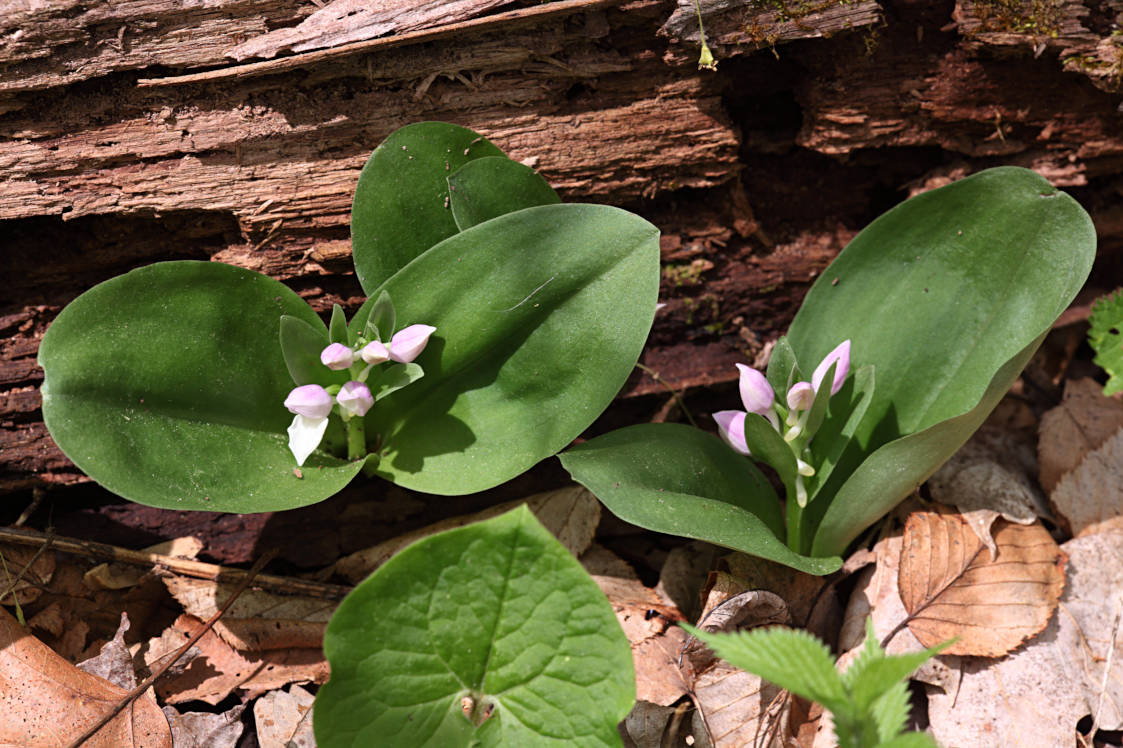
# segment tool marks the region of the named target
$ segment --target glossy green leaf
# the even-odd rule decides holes
[[[384,284],[395,304],[399,326],[426,323],[438,328],[417,361],[426,371],[424,379],[388,397],[367,415],[367,441],[383,445],[377,474],[408,488],[438,494],[467,493],[498,485],[566,446],[607,407],[633,369],[653,319],[659,279],[658,230],[633,214],[606,206],[561,204],[532,208],[504,215],[455,235],[419,257]],[[352,326],[365,326],[370,303],[355,316]]]
[[[423,122],[406,126],[394,132],[375,150],[360,174],[352,206],[351,230],[353,254],[357,277],[364,290],[370,294],[396,272],[429,248],[458,232],[450,206],[448,177],[472,159],[504,155],[502,151],[472,130],[442,122]]]
[[[350,346],[352,342],[349,335],[345,313],[339,304],[334,304],[330,320],[329,335],[331,342],[344,344]]]
[[[810,558],[791,551],[780,539],[784,531],[779,501],[768,482],[750,460],[737,454],[715,436],[681,424],[643,424],[620,429],[595,438],[559,455],[563,465],[577,481],[589,488],[608,509],[623,520],[654,531],[695,538],[771,560],[811,574],[828,574],[842,566],[840,558]]]
[[[813,366],[844,339],[851,339],[853,365],[874,365],[878,383],[854,440],[864,456],[909,434],[915,434],[860,469],[867,478],[834,496],[845,477],[838,468],[814,501],[825,515],[815,537],[815,553],[841,553],[846,542],[920,483],[975,430],[986,413],[979,408],[984,400],[992,406],[1015,379],[1031,348],[1070,302],[1087,277],[1095,251],[1095,234],[1090,219],[1075,201],[1029,170],[1007,167],[989,170],[911,199],[878,218],[852,241],[811,289],[787,336],[801,366]]]
[[[400,552],[359,585],[340,605],[326,629],[323,646],[331,667],[331,679],[320,689],[315,705],[314,722],[317,744],[323,748],[458,746],[504,747],[621,746],[616,726],[631,710],[635,693],[631,648],[606,597],[564,547],[522,506],[499,517],[425,538]]]
[[[424,374],[422,367],[415,363],[401,364],[380,365],[368,379],[368,386],[376,402],[398,390],[420,379]]]
[[[774,346],[770,356],[766,372],[766,376],[777,397],[781,402],[785,402],[786,395],[792,384],[801,381],[809,381],[809,377],[804,377],[797,364],[795,354],[786,336],[781,336]]]
[[[374,301],[368,316],[364,334],[368,340],[375,340],[389,343],[395,330],[396,320],[396,313],[392,300],[387,292],[382,291]]]
[[[287,314],[321,331],[325,328],[310,307],[286,286],[259,274],[219,263],[169,262],[143,267],[92,288],[66,307],[49,328],[40,347],[39,360],[46,373],[42,390],[44,419],[54,440],[76,465],[108,489],[135,502],[164,508],[250,512],[284,509],[318,502],[343,488],[362,466],[314,452],[297,478],[285,431],[292,418],[282,403],[293,386],[278,342],[279,319]]]
[[[796,459],[791,449],[781,436],[764,417],[754,413],[748,413],[745,418],[744,431],[746,443],[754,460],[762,461],[776,470],[789,495],[794,495],[797,467]]]
[[[547,182],[531,168],[505,157],[491,156],[470,161],[448,177],[450,193],[450,205],[454,219],[459,229],[463,230],[501,215],[525,208],[559,203],[560,199]]]
[[[348,376],[347,371],[334,371],[321,364],[320,354],[329,343],[329,335],[323,324],[318,318],[312,323],[291,315],[283,315],[280,320],[279,341],[287,370],[296,386],[315,383],[324,386],[346,383]]]

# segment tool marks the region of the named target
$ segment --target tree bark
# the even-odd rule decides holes
[[[223,0],[194,4],[157,0],[35,3],[10,0],[0,19],[0,265],[7,287],[0,314],[0,493],[86,480],[53,444],[42,422],[35,355],[44,330],[66,303],[93,284],[145,263],[169,259],[211,259],[257,270],[287,282],[321,312],[337,302],[352,312],[362,299],[350,266],[349,209],[357,174],[373,148],[395,128],[422,119],[446,120],[471,127],[540,171],[567,200],[604,202],[633,209],[663,228],[664,302],[643,362],[675,388],[696,388],[733,381],[735,361],[751,360],[786,327],[807,287],[859,228],[900,199],[987,166],[1009,163],[1032,167],[1075,194],[1093,214],[1101,237],[1100,286],[1118,284],[1121,213],[1120,52],[1112,27],[1120,0],[958,0],[798,0],[711,0],[701,3],[709,43],[720,63],[716,73],[696,70],[699,39],[693,0],[560,0],[554,3],[457,1],[455,18],[435,11],[406,19],[377,16],[347,26],[347,15],[295,0]],[[638,373],[620,396],[626,400],[662,391],[663,384]]]

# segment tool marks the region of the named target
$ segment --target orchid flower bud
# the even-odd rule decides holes
[[[360,356],[364,362],[370,365],[376,365],[390,360],[390,352],[386,345],[378,341],[373,341],[362,348],[360,352]]]
[[[811,408],[815,399],[815,391],[811,383],[807,382],[798,382],[791,387],[787,394],[786,399],[788,406],[791,411],[805,411]]]
[[[337,371],[347,369],[354,363],[354,353],[351,348],[340,343],[332,343],[321,352],[320,359],[323,364],[330,369]]]
[[[746,442],[744,430],[745,420],[747,416],[745,412],[731,410],[716,412],[712,415],[718,426],[719,432],[723,440],[736,451],[747,456],[750,452]]]
[[[355,416],[364,416],[374,404],[374,400],[367,385],[357,381],[349,381],[342,386],[337,397],[338,404],[346,411]]]
[[[815,369],[812,378],[812,385],[817,393],[821,383],[832,363],[837,362],[831,389],[832,396],[837,393],[849,372],[850,362],[850,340],[847,339],[830,352]]]
[[[771,411],[774,399],[774,392],[765,375],[757,370],[742,364],[735,364],[740,371],[740,379],[739,383],[741,398],[747,412],[754,413],[765,416]]]
[[[331,395],[320,385],[310,384],[297,387],[292,390],[284,402],[284,405],[290,412],[309,419],[326,419],[333,407],[333,401]]]
[[[389,356],[391,360],[401,363],[408,363],[413,361],[425,348],[430,337],[436,328],[432,326],[421,324],[415,324],[407,327],[394,334],[389,345]]]

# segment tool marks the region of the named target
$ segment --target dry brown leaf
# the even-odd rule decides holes
[[[206,632],[196,645],[199,654],[176,675],[162,678],[156,685],[157,692],[166,704],[174,704],[197,700],[216,705],[235,690],[246,691],[250,697],[294,683],[326,682],[329,670],[320,648],[302,648],[253,653],[239,653],[213,630]],[[168,654],[158,647],[178,648],[204,624],[198,618],[182,614],[172,626],[179,636],[165,635],[150,641],[146,658],[153,664]]]
[[[929,648],[957,636],[958,640],[945,650],[947,654],[1001,656],[1044,629],[1053,613],[1064,586],[1064,555],[1040,523],[1026,526],[1000,521],[995,538],[1000,553],[992,561],[982,542],[962,517],[942,508],[938,511],[913,512],[905,523],[898,582],[901,599],[909,614],[908,627],[922,644]]]
[[[672,704],[689,691],[687,682],[677,663],[680,650],[687,637],[686,631],[676,624],[683,619],[680,612],[637,579],[593,575],[594,579],[611,603],[621,626],[631,643],[636,676],[637,699],[664,706]]]
[[[643,701],[637,701],[629,714],[619,726],[624,748],[649,748],[653,746],[694,746],[701,748],[708,746],[708,742],[692,734],[690,717],[692,713],[691,707],[685,703],[673,707],[658,705]]]
[[[1106,524],[1123,522],[1123,428],[1096,449],[1087,453],[1078,466],[1063,476],[1052,493],[1051,499],[1058,517],[1066,524],[1073,535],[1079,537],[1104,531]]]
[[[1086,454],[1097,448],[1123,426],[1123,403],[1103,395],[1102,386],[1091,379],[1067,381],[1062,403],[1043,415],[1039,431],[1038,452],[1040,483],[1050,496],[1063,475],[1078,466]]]
[[[244,728],[241,718],[245,705],[237,705],[222,713],[197,712],[179,713],[174,707],[166,706],[163,711],[171,727],[175,748],[236,748]]]
[[[929,718],[934,736],[941,745],[980,748],[1004,748],[1008,746],[1076,746],[1076,725],[1083,717],[1092,716],[1099,729],[1116,730],[1123,728],[1123,642],[1116,627],[1123,604],[1123,530],[1113,530],[1068,541],[1061,548],[1068,556],[1068,581],[1057,614],[1042,633],[1002,659],[963,658],[962,688],[946,693],[929,690]]]
[[[741,553],[733,553],[723,557],[720,562],[727,568],[730,575],[743,585],[742,589],[765,590],[780,596],[784,600],[793,622],[800,626],[806,625],[813,607],[817,602],[826,582],[824,577],[803,573],[774,562]]]
[[[789,719],[791,699],[783,690],[753,674],[741,670],[720,661],[699,675],[694,684],[694,693],[698,707],[715,748],[739,748],[750,746],[764,748],[784,748],[789,730]]]
[[[137,683],[136,672],[132,657],[124,640],[124,634],[131,628],[127,614],[122,612],[118,629],[113,639],[103,645],[98,655],[77,664],[77,667],[83,671],[102,678],[115,685],[128,691],[136,687]]]
[[[115,706],[128,693],[98,677],[78,669],[31,635],[0,608],[0,716],[0,745],[11,745],[23,748],[57,748],[77,737]],[[132,747],[172,748],[172,739],[169,724],[149,692],[140,697],[84,744],[84,748],[120,748]]]
[[[992,557],[998,552],[992,533],[993,522],[1000,517],[1021,524],[1031,524],[1039,517],[1049,517],[1047,502],[1035,484],[1036,458],[1033,445],[1023,432],[1006,428],[984,426],[929,479],[928,483],[933,499],[945,505],[955,506],[991,552]]]
[[[299,648],[317,648],[321,646],[325,627],[337,605],[337,601],[309,597],[282,595],[251,589],[242,592],[223,616],[214,626],[214,631],[238,651],[257,651]],[[209,619],[239,586],[235,583],[226,583],[175,576],[163,580],[169,592],[183,607],[187,614],[203,620]]]
[[[845,612],[837,646],[845,657],[862,646],[866,634],[865,621],[871,618],[877,639],[884,642],[891,632],[895,632],[885,645],[887,653],[897,655],[923,651],[925,648],[908,628],[897,629],[899,624],[908,616],[898,590],[898,578],[902,539],[899,535],[885,538],[878,542],[874,549],[877,560],[876,566],[861,571]],[[957,658],[952,656],[929,659],[912,677],[953,693],[958,683]]]
[[[673,548],[668,554],[660,570],[660,578],[656,590],[674,602],[687,618],[694,620],[701,611],[702,598],[701,593],[717,556],[723,550],[703,541],[693,541],[684,545]]]
[[[600,519],[600,502],[583,486],[574,485],[558,490],[536,494],[523,500],[504,503],[474,514],[451,518],[400,536],[342,558],[330,570],[356,585],[401,549],[418,540],[439,532],[495,517],[525,503],[540,521],[575,557],[579,557],[590,544]]]
[[[315,748],[316,744],[313,735],[313,719],[312,714],[314,698],[309,692],[299,686],[293,685],[288,692],[281,690],[271,691],[257,700],[254,705],[254,716],[259,748]]]
[[[152,573],[152,569],[147,569],[134,564],[118,563],[101,563],[85,573],[84,580],[92,589],[116,590],[136,586]],[[142,552],[157,554],[180,558],[194,559],[203,547],[202,541],[192,536],[185,536],[143,548]]]
[[[36,555],[38,549],[23,546],[5,545],[0,548],[0,558],[4,562],[0,569],[0,604],[9,606],[13,605],[12,590],[14,590],[15,600],[21,605],[28,605],[39,599],[42,593],[42,586],[49,582],[55,570],[55,554],[49,551]],[[32,566],[24,571],[29,562]],[[12,584],[19,577],[19,581]]]

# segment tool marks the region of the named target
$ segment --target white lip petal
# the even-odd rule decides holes
[[[310,418],[297,414],[288,428],[289,440],[288,445],[296,461],[298,466],[302,466],[308,457],[319,445],[327,428],[328,418]]]

